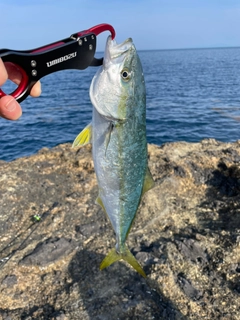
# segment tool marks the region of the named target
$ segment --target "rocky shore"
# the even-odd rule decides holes
[[[209,138],[198,143],[177,142],[161,146],[149,145],[149,166],[156,184],[154,188],[145,194],[127,241],[129,247],[143,267],[147,275],[146,280],[123,262],[118,262],[103,271],[99,270],[100,262],[115,242],[113,230],[105,214],[95,202],[98,192],[91,154],[91,146],[80,149],[72,149],[69,143],[50,149],[44,148],[35,155],[19,159],[9,163],[0,161],[0,319],[7,320],[22,319],[26,320],[35,319],[79,320],[146,319],[240,319],[240,142],[230,143],[222,143]]]

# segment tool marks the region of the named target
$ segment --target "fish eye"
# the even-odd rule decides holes
[[[124,81],[129,81],[131,79],[131,75],[130,71],[126,68],[124,68],[121,72],[121,76]]]

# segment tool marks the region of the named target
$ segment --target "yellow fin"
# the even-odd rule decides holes
[[[132,254],[129,249],[125,246],[124,248],[124,252],[122,253],[118,253],[115,248],[111,250],[101,263],[100,267],[100,271],[101,270],[109,266],[115,262],[120,260],[124,260],[130,264],[137,272],[145,278],[146,278],[146,275],[144,271],[136,259]]]
[[[79,134],[75,139],[72,145],[72,147],[81,146],[83,146],[89,143],[91,143],[92,133],[92,125],[91,123],[85,127]]]
[[[101,196],[98,196],[95,202],[96,204],[100,205],[103,210],[106,214],[107,216],[107,213],[103,203],[100,197]]]
[[[154,187],[155,183],[153,179],[150,171],[148,167],[147,168],[145,176],[143,188],[142,195],[146,192]]]

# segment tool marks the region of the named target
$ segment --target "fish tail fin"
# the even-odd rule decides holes
[[[112,249],[108,254],[103,260],[101,263],[100,268],[100,270],[102,270],[117,261],[122,260],[126,261],[129,264],[141,275],[145,278],[146,278],[146,275],[144,271],[136,259],[127,247],[125,245],[124,250],[122,253],[117,252],[116,248]]]

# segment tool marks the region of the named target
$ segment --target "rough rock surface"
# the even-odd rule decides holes
[[[61,320],[88,319],[221,319],[240,319],[240,142],[232,143],[222,143],[215,140],[204,140],[199,143],[171,143],[160,146],[149,145],[149,166],[157,185],[144,196],[128,239],[128,245],[147,273],[147,279],[143,278],[123,262],[118,262],[103,271],[99,270],[100,261],[115,244],[114,234],[110,224],[103,211],[94,203],[98,193],[90,148],[72,149],[69,144],[61,145],[51,149],[44,148],[35,155],[19,159],[9,163],[0,162],[0,319],[8,320],[53,319]],[[33,215],[41,215],[41,221],[33,220]]]

